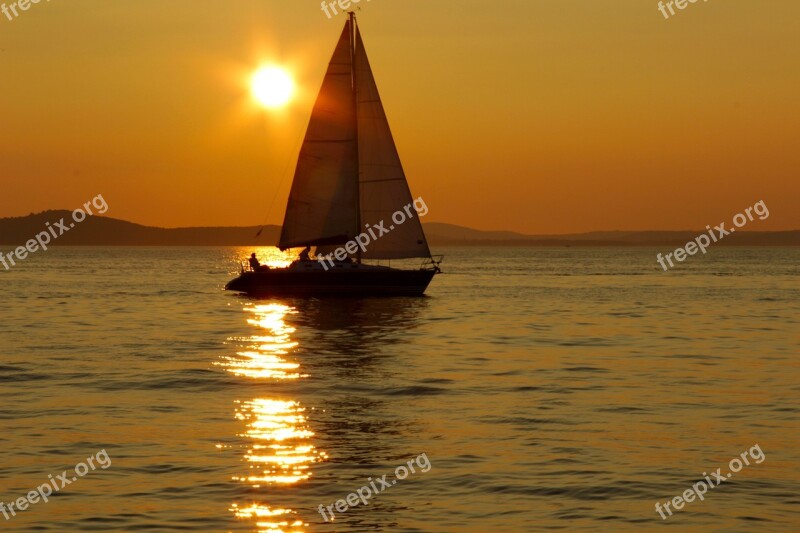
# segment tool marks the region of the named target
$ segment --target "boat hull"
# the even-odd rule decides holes
[[[339,269],[327,271],[319,270],[274,269],[255,272],[244,272],[225,286],[226,290],[241,292],[251,295],[264,296],[286,295],[295,296],[422,296],[435,274],[435,270],[402,270],[389,268],[372,270],[353,268],[355,269]]]

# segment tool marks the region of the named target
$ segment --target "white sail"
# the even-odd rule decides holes
[[[361,231],[383,221],[385,229],[395,228],[370,243],[362,257],[369,259],[391,259],[421,257],[430,257],[430,251],[417,213],[412,209],[413,217],[399,224],[392,220],[392,215],[412,203],[412,197],[366,53],[360,32],[357,28],[355,54],[357,107],[358,143]]]
[[[358,213],[356,117],[352,78],[352,34],[350,21],[345,27],[332,58],[312,113],[305,139],[300,152],[279,242],[280,249],[310,245],[344,243],[358,234]]]

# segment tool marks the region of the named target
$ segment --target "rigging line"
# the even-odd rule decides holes
[[[260,227],[255,236],[255,238],[259,238],[265,228],[278,194],[282,188],[288,174],[289,167],[294,158],[293,159],[293,154],[298,153],[298,148],[310,123],[311,118],[310,115],[308,120],[305,124],[305,127],[301,127],[299,133],[298,137],[294,145],[292,150],[291,150],[277,187],[271,201],[265,217]]]

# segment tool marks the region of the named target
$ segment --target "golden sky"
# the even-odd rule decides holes
[[[692,4],[666,21],[652,0],[362,0],[359,23],[414,196],[423,196],[430,210],[426,220],[531,233],[562,233],[599,230],[696,229],[723,221],[763,199],[771,217],[747,226],[755,230],[800,229],[800,30],[800,3],[795,0],[712,0]],[[99,193],[109,202],[108,216],[158,226],[252,225],[281,222],[300,140],[328,61],[345,19],[325,16],[318,0],[54,0],[35,4],[12,20],[0,15],[0,216],[17,216],[53,208],[76,208]],[[300,90],[288,108],[277,112],[257,107],[249,94],[248,77],[260,66],[274,62],[290,70]]]

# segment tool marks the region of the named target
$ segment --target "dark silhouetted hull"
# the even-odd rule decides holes
[[[386,268],[373,270],[349,269],[332,270],[328,271],[316,270],[305,271],[288,269],[275,269],[261,272],[245,272],[227,284],[226,290],[242,292],[252,295],[329,296],[421,296],[424,292],[435,274],[435,270],[399,270]]]

